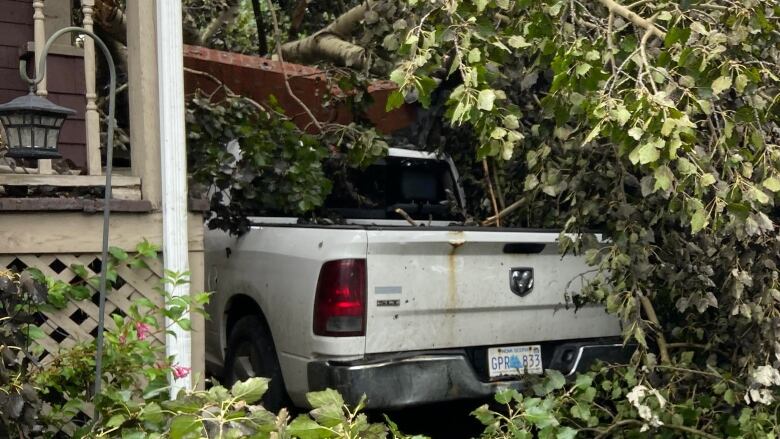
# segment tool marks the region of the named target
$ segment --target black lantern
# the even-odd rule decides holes
[[[4,128],[8,145],[7,157],[15,158],[49,159],[61,157],[57,147],[60,129],[68,115],[76,114],[74,110],[59,106],[42,97],[31,92],[27,95],[17,98],[8,103],[0,105],[0,124]]]

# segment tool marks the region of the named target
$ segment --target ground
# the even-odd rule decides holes
[[[461,401],[442,403],[409,408],[386,413],[392,421],[397,423],[402,432],[409,434],[424,434],[429,436],[433,439],[466,439],[476,437],[483,431],[483,426],[469,413],[488,401],[476,400]],[[382,420],[381,413],[369,413],[377,422]]]

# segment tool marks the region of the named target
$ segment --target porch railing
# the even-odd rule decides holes
[[[160,204],[160,156],[158,127],[157,64],[156,56],[154,2],[144,1],[129,1],[124,11],[127,27],[128,93],[130,124],[129,135],[131,144],[130,155],[130,168],[115,168],[114,191],[115,198],[148,200],[156,209]],[[18,166],[14,168],[0,164],[0,186],[102,187],[104,183],[101,156],[101,125],[97,102],[96,69],[96,52],[94,42],[86,37],[82,49],[75,51],[62,44],[56,44],[67,56],[79,56],[83,53],[85,109],[84,117],[85,131],[85,175],[76,175],[72,172],[52,169],[52,160],[38,160],[38,168]],[[36,67],[48,36],[55,30],[70,24],[70,15],[62,5],[42,0],[28,0],[32,7],[34,40],[27,48],[35,51]],[[92,30],[96,19],[95,0],[80,0],[84,29]],[[47,78],[37,86],[37,95],[48,96]]]

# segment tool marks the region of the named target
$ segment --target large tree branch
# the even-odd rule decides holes
[[[97,24],[105,34],[125,45],[126,45],[127,29],[127,20],[125,12],[122,10],[117,0],[96,0],[95,5],[95,13],[94,18]],[[183,30],[185,42],[189,44],[197,44],[199,40],[199,36],[198,31],[185,23]]]
[[[365,15],[375,4],[376,0],[368,0],[354,7],[339,17],[326,27],[312,35],[297,41],[287,43],[281,46],[281,53],[289,60],[304,63],[312,63],[325,60],[339,64],[360,69],[366,67],[367,58],[365,49],[346,40],[355,32]]]
[[[628,20],[635,25],[644,28],[653,35],[661,39],[665,39],[666,33],[661,30],[650,21],[633,12],[628,8],[612,0],[597,0],[611,12]]]
[[[227,6],[217,17],[212,20],[200,34],[198,38],[198,44],[204,46],[208,41],[217,31],[236,17],[240,10],[240,0],[227,0]]]
[[[95,3],[94,18],[97,25],[108,35],[112,38],[125,45],[127,44],[127,20],[124,12],[115,0],[97,0]]]
[[[324,60],[333,62],[340,65],[361,69],[365,67],[366,63],[366,53],[364,48],[344,40],[338,36],[333,34],[321,31],[311,36],[294,42],[283,44],[281,47],[282,54],[286,59],[305,64],[311,64]]]

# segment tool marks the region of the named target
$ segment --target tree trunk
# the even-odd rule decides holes
[[[332,23],[323,29],[308,37],[282,45],[282,51],[286,60],[309,64],[321,61],[328,61],[354,68],[361,69],[366,67],[367,58],[364,48],[347,41],[355,31],[368,10],[375,4],[377,0],[369,0],[359,5],[354,7],[339,17]]]
[[[200,34],[198,40],[198,45],[205,46],[210,38],[224,26],[236,18],[240,10],[240,0],[228,0],[226,9],[221,12],[217,17],[212,20]]]
[[[268,55],[268,46],[266,36],[266,30],[261,8],[260,7],[260,0],[252,0],[253,11],[255,19],[258,41],[258,49],[259,55]]]

